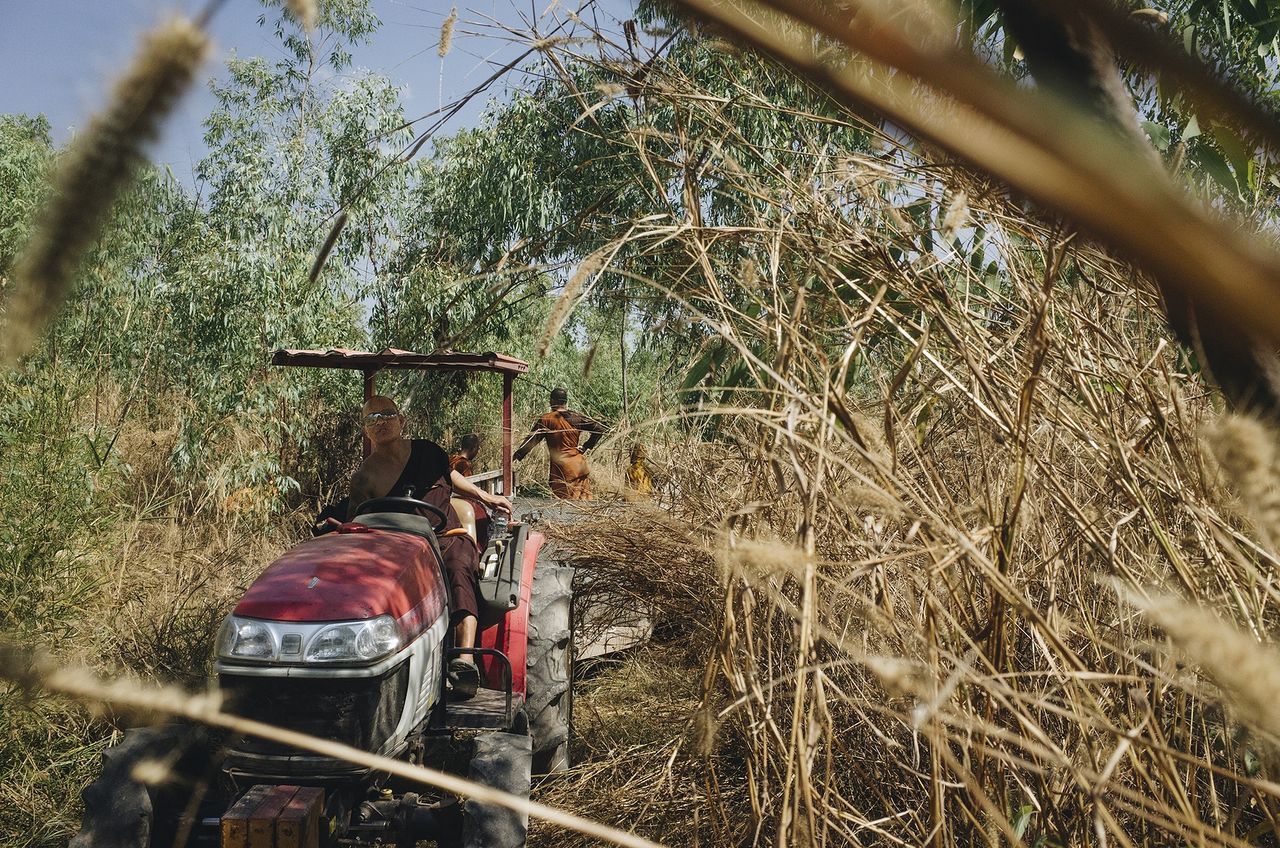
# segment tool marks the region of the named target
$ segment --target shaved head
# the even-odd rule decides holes
[[[399,412],[398,407],[394,401],[388,397],[380,395],[374,395],[367,400],[363,405],[361,411],[362,416],[377,412]]]

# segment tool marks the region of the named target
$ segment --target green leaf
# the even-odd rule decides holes
[[[1239,189],[1234,176],[1226,160],[1218,151],[1204,144],[1196,154],[1195,159],[1200,168],[1215,182],[1224,190],[1234,194],[1238,194]]]
[[[713,365],[717,360],[720,352],[718,345],[713,347],[698,360],[686,373],[680,388],[685,391],[691,390],[704,380]]]
[[[1189,119],[1182,133],[1181,138],[1182,142],[1187,142],[1201,135],[1202,131],[1196,117],[1193,113]]]
[[[1238,179],[1247,172],[1248,164],[1251,157],[1244,140],[1232,129],[1224,125],[1214,123],[1213,128],[1213,138],[1216,145],[1222,152],[1231,166]]]
[[[1162,124],[1151,121],[1143,121],[1142,126],[1148,137],[1155,148],[1161,152],[1167,152],[1170,140],[1170,132],[1168,128]]]
[[[1027,828],[1034,813],[1034,808],[1030,805],[1023,805],[1018,810],[1011,822],[1012,828],[1016,836],[1021,839],[1025,833]]]

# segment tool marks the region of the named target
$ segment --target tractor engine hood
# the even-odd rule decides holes
[[[397,619],[407,642],[433,623],[446,608],[447,588],[443,585],[434,550],[428,540],[412,533],[373,529],[355,525],[344,525],[343,531],[331,533],[298,544],[270,565],[255,581],[233,610],[236,616],[266,620],[311,623],[367,619],[387,614]]]

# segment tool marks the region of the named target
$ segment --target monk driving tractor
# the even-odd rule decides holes
[[[504,497],[483,491],[452,466],[449,457],[438,444],[426,439],[408,439],[403,436],[404,417],[390,398],[374,394],[362,407],[362,420],[365,433],[371,444],[371,451],[352,477],[348,520],[354,519],[357,505],[374,498],[391,496],[412,497],[434,506],[447,515],[447,522],[439,537],[439,546],[449,585],[451,618],[457,649],[467,649],[475,647],[479,611],[478,582],[479,550],[451,502],[455,493],[507,514],[511,512],[510,502]],[[471,698],[477,690],[480,674],[471,654],[463,653],[449,662],[448,679],[455,698]]]
[[[550,393],[550,411],[537,418],[529,435],[515,452],[514,459],[520,461],[542,440],[546,442],[549,458],[549,483],[554,497],[570,500],[592,500],[588,465],[584,454],[606,433],[604,425],[585,415],[567,408],[567,389],[556,387]],[[586,442],[579,447],[580,434],[584,431],[589,433]]]

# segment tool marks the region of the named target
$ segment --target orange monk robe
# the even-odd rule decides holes
[[[602,424],[582,414],[562,408],[556,408],[540,416],[535,422],[530,434],[515,453],[515,459],[520,461],[541,440],[547,443],[549,458],[549,483],[554,497],[575,500],[592,500],[588,465],[584,454],[605,432]],[[580,434],[584,431],[589,433],[586,443],[579,447]]]
[[[650,497],[653,490],[653,482],[648,470],[642,458],[634,458],[628,468],[626,476],[628,489],[637,496]]]
[[[474,474],[473,464],[469,458],[464,454],[455,454],[450,457],[450,465],[451,469],[457,471],[464,476],[469,476]]]

